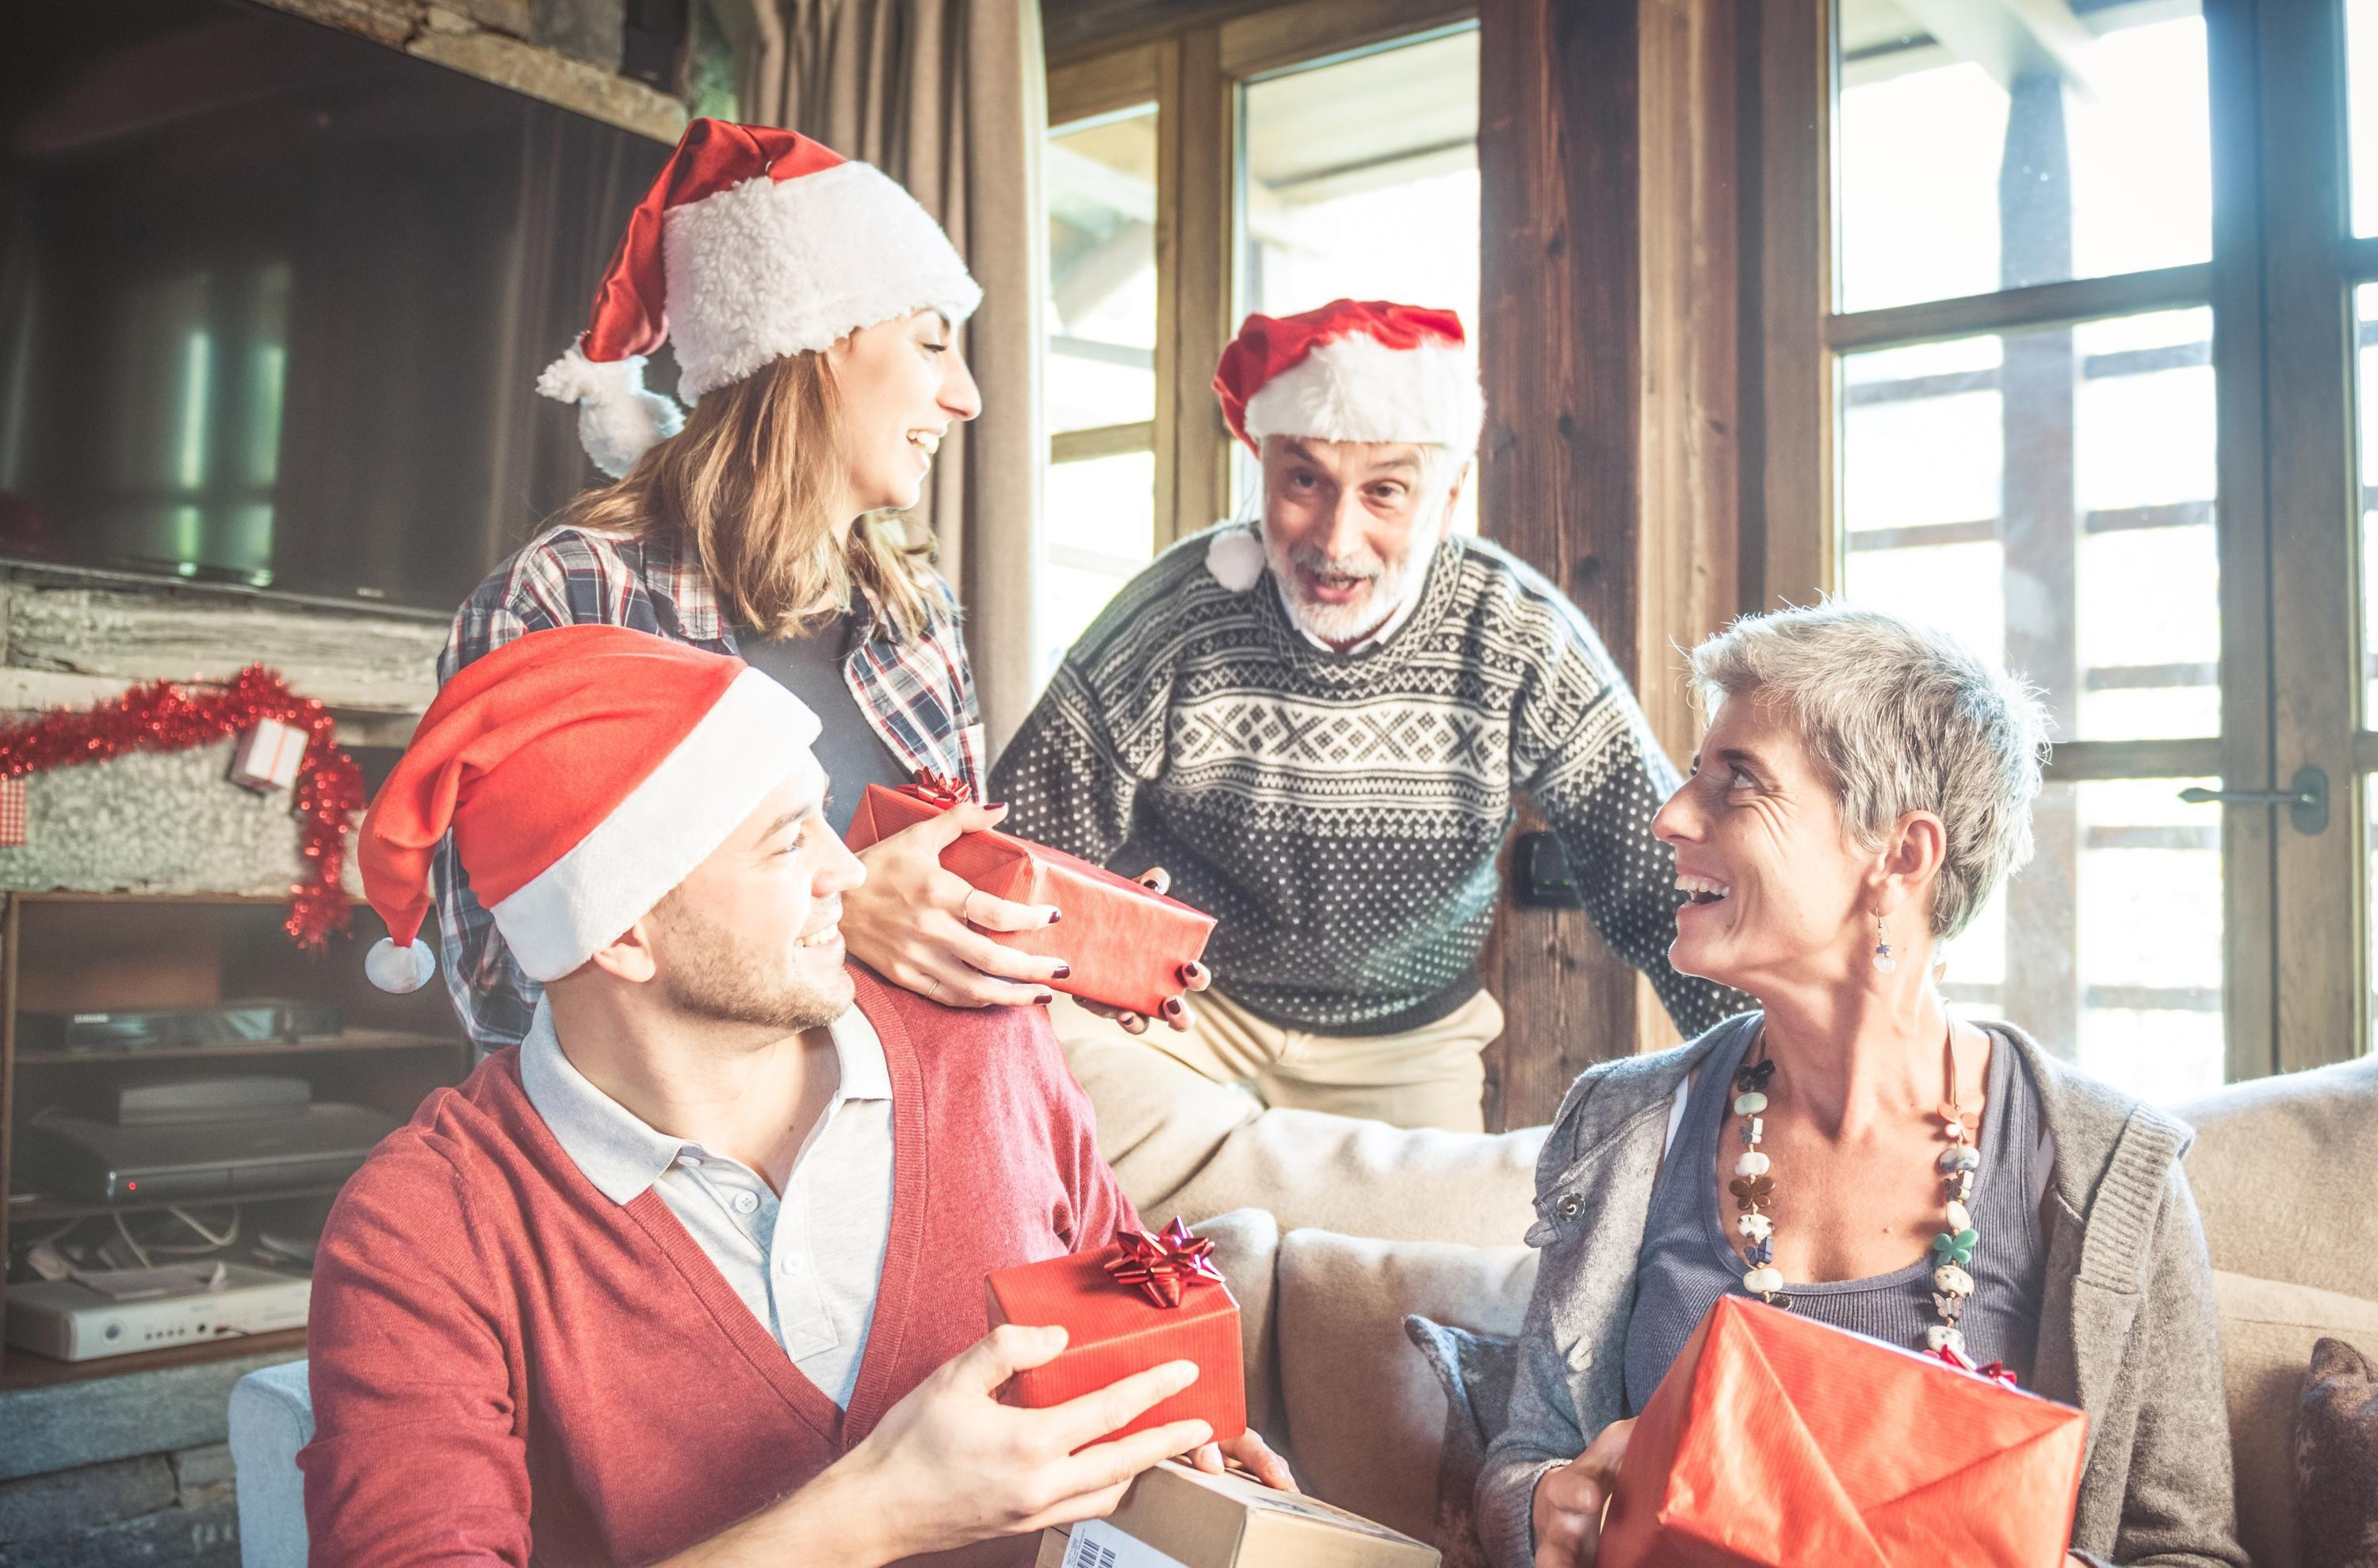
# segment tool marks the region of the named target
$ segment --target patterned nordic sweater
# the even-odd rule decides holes
[[[1449,1015],[1478,992],[1477,957],[1493,918],[1498,852],[1524,791],[1561,838],[1596,928],[1615,952],[1651,977],[1676,1026],[1689,1038],[1739,1007],[1731,992],[1672,971],[1664,956],[1674,932],[1673,861],[1649,823],[1678,778],[1584,615],[1534,571],[1489,544],[1454,536],[1437,550],[1414,612],[1382,643],[1347,656],[1320,649],[1295,629],[1267,573],[1246,593],[1227,590],[1206,568],[1208,534],[1171,548],[1117,597],[1076,645],[992,772],[989,798],[1012,804],[1005,829],[1132,874],[1158,864],[1170,870],[1174,895],[1219,917],[1207,958],[1220,990],[1261,1017],[1286,1027],[1333,1035],[1399,1033]]]

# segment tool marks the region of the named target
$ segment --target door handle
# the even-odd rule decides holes
[[[2313,837],[2324,832],[2329,821],[2329,781],[2324,770],[2309,766],[2299,769],[2285,790],[2225,790],[2192,787],[2180,791],[2180,799],[2190,803],[2214,803],[2288,808],[2290,824],[2298,833]]]

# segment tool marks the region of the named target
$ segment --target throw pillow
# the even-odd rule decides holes
[[[2324,1337],[2316,1344],[2304,1384],[2296,1441],[2297,1493],[2305,1568],[2378,1568],[2378,1362],[2340,1340]]]
[[[1447,1412],[1438,1469],[1435,1539],[1447,1568],[1491,1568],[1476,1528],[1473,1497],[1488,1443],[1505,1421],[1517,1368],[1516,1339],[1440,1324],[1418,1313],[1404,1318],[1405,1332],[1435,1370],[1447,1397]]]

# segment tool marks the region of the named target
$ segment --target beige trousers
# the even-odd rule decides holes
[[[1382,1121],[1399,1127],[1483,1132],[1483,1048],[1501,1033],[1505,1018],[1495,999],[1483,991],[1443,1019],[1412,1031],[1384,1036],[1333,1036],[1286,1029],[1258,1018],[1217,991],[1208,990],[1189,998],[1195,1022],[1183,1031],[1157,1019],[1135,1041],[1219,1083],[1243,1085],[1267,1106],[1326,1112]],[[1049,1012],[1057,1035],[1071,1058],[1078,1046],[1101,1041],[1135,1041],[1121,1027],[1061,995]],[[1170,1067],[1151,1061],[1152,1077]]]

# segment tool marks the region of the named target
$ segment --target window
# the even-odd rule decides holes
[[[1830,101],[1796,103],[1790,66],[1767,69],[1766,123],[1817,177],[1768,183],[1817,199],[1832,231],[1778,225],[1767,259],[1771,344],[1810,345],[1820,385],[1770,387],[1770,593],[1780,600],[1824,590],[1940,623],[2031,678],[2052,710],[2057,748],[2035,824],[2038,851],[1951,951],[1946,984],[1953,1004],[2019,1023],[2086,1068],[2157,1100],[2366,1049],[2372,970],[2364,911],[2378,878],[2365,832],[2378,798],[2378,739],[2366,728],[2378,674],[2359,650],[2378,629],[2378,584],[2354,566],[2378,539],[2378,493],[2352,476],[2349,407],[2378,365],[2378,242],[2348,238],[2378,233],[2378,0],[2325,0],[2261,16],[2190,0],[2075,0],[2043,6],[1904,0],[1796,0],[1782,37],[1830,51]],[[2360,467],[2378,462],[2378,417],[2361,394]],[[1795,440],[1793,395],[1822,401],[1810,440]],[[1783,500],[1829,522],[1803,538]]]
[[[1155,418],[1156,404],[1158,160],[1157,105],[1144,103],[1052,129],[1046,151],[1043,185],[1048,208],[1051,289],[1047,308],[1046,413],[1053,447],[1046,490],[1047,551],[1039,622],[1043,680],[1112,596],[1152,558],[1156,547]]]
[[[1392,298],[1454,308],[1474,331],[1479,282],[1478,55],[1475,22],[1414,0],[1330,0],[1190,27],[1173,39],[1051,64],[1045,186],[1051,263],[1045,384],[1051,443],[1039,625],[1044,679],[1117,590],[1163,548],[1231,514],[1253,481],[1252,464],[1225,431],[1209,383],[1221,351],[1245,312],[1294,313],[1341,296]],[[1465,489],[1461,525],[1474,531],[1474,484]]]
[[[1298,66],[1242,88],[1237,204],[1241,237],[1235,281],[1240,313],[1291,314],[1339,298],[1381,299],[1453,309],[1474,334],[1479,294],[1478,32],[1467,24],[1441,35],[1397,42],[1327,64]],[[1255,483],[1254,459],[1243,447],[1234,452],[1234,495]],[[1465,488],[1457,525],[1474,535],[1476,485]]]

